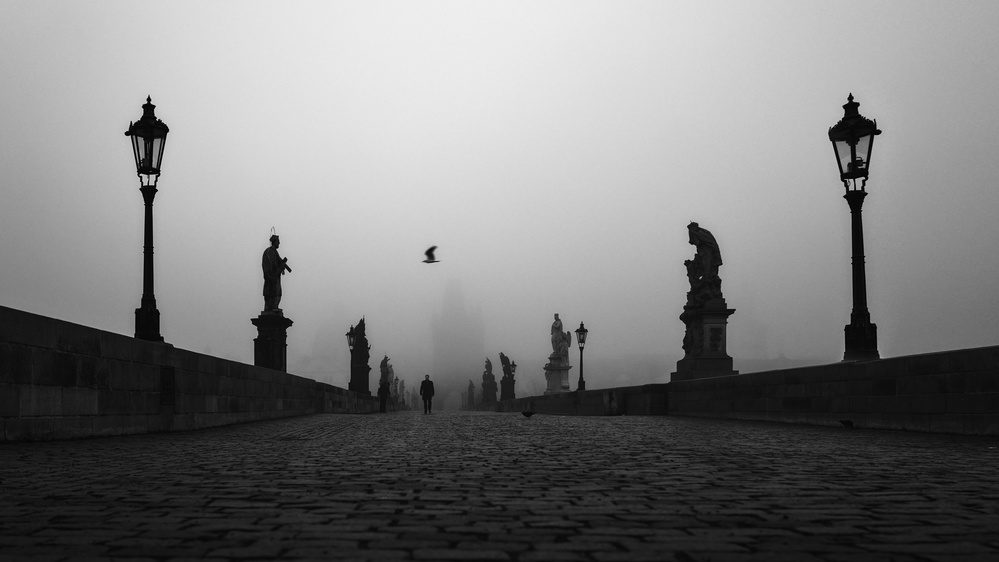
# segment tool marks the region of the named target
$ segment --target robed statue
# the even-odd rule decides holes
[[[275,234],[270,237],[271,246],[264,251],[262,258],[262,266],[264,281],[263,289],[264,305],[264,312],[280,314],[283,312],[279,307],[282,295],[281,277],[286,271],[290,273],[291,269],[287,264],[287,258],[282,258],[278,252],[280,241],[279,237]]]
[[[568,355],[571,344],[571,331],[562,332],[563,325],[557,313],[554,316],[554,321],[551,328],[551,340],[553,349],[553,353],[561,357],[564,362],[568,363]]]
[[[702,228],[695,222],[691,222],[688,226],[688,242],[696,247],[694,259],[684,261],[690,286],[687,306],[701,306],[707,301],[718,298],[722,298],[721,285],[721,280],[718,274],[719,266],[723,264],[719,247],[713,235],[707,230]]]

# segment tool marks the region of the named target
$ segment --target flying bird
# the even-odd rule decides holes
[[[423,260],[423,263],[438,263],[439,260],[435,259],[434,253],[438,246],[432,246],[426,250],[425,254],[427,259]]]

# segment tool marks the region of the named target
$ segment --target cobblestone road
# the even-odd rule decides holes
[[[999,560],[999,440],[991,439],[663,417],[590,417],[444,412],[431,415],[405,412],[383,415],[321,415],[191,432],[63,442],[0,445],[0,560],[82,560],[89,559],[176,560],[195,559],[498,560],[813,561],[901,560],[942,561]]]

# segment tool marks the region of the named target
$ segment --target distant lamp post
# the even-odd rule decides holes
[[[580,352],[580,375],[577,390],[581,391],[585,390],[585,383],[583,375],[583,351],[588,331],[581,321],[579,328],[575,331]]]
[[[137,122],[131,123],[125,134],[131,137],[137,172],[140,179],[140,189],[145,205],[144,234],[143,291],[140,308],[135,310],[136,323],[135,338],[162,343],[163,338],[160,334],[160,316],[156,306],[154,291],[153,247],[153,201],[157,191],[156,186],[158,180],[168,128],[163,122],[155,117],[151,97],[147,97],[147,102],[143,106],[143,115]]]
[[[353,325],[351,325],[350,329],[346,335],[348,342],[348,347],[350,351],[353,351],[355,345],[356,339],[356,333]]]
[[[859,105],[850,94],[844,108],[844,117],[835,125],[829,129],[829,138],[833,146],[842,181],[846,189],[845,197],[851,210],[852,226],[852,253],[853,307],[850,324],[845,327],[845,347],[844,362],[879,358],[877,347],[877,326],[871,322],[867,302],[862,216],[862,203],[867,194],[865,188],[869,173],[874,137],[881,133],[875,121],[863,117],[857,110]]]

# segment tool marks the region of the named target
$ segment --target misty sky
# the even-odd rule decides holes
[[[729,351],[736,361],[779,356],[828,362],[840,359],[851,306],[849,213],[827,135],[850,92],[879,126],[864,209],[869,303],[882,357],[999,344],[999,188],[999,38],[999,2],[746,2],[371,2],[92,2],[3,0],[0,8],[0,304],[131,336],[142,289],[142,202],[126,129],[150,94],[158,115],[170,128],[155,207],[155,289],[164,339],[178,347],[252,363],[253,318],[262,310],[260,257],[274,226],[294,272],[284,277],[290,371],[347,386],[346,330],[365,315],[374,371],[385,353],[410,387],[430,369],[430,327],[449,283],[460,287],[467,307],[482,312],[486,349],[499,376],[499,351],[518,361],[518,381],[543,377],[553,313],[559,312],[568,330],[587,323],[587,387],[666,381],[668,374],[600,372],[600,367],[643,355],[679,359],[687,281],[683,261],[693,255],[685,225],[694,220],[713,233],[721,247],[723,290],[730,307]],[[420,263],[429,245],[439,245],[437,265]]]

